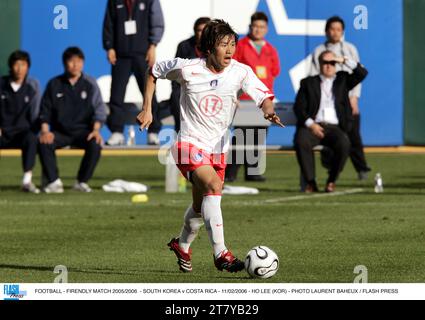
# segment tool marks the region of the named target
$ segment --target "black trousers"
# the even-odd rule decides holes
[[[336,182],[339,175],[342,172],[350,151],[350,142],[345,132],[335,125],[323,125],[325,135],[324,139],[320,139],[313,134],[308,128],[304,127],[297,128],[297,130],[295,134],[294,143],[297,158],[302,174],[307,182],[311,183],[311,182],[315,181],[315,161],[313,148],[320,144],[332,149],[333,155],[329,169],[329,176],[327,182]]]
[[[101,155],[101,151],[102,147],[93,140],[87,141],[87,138],[90,132],[88,131],[82,131],[72,135],[67,135],[57,132],[53,132],[55,136],[53,144],[39,144],[39,153],[44,175],[46,176],[48,184],[59,178],[59,174],[55,150],[67,146],[77,147],[85,150],[85,152],[81,162],[77,177],[77,181],[86,183],[91,179]]]
[[[131,74],[134,74],[138,84],[139,89],[142,94],[144,93],[146,71],[149,68],[144,56],[138,56],[136,57],[118,57],[116,63],[112,68],[112,77],[110,103],[110,114],[107,121],[107,125],[111,132],[123,132],[125,124],[125,107],[124,100],[127,86]],[[159,116],[159,107],[155,95],[154,95],[152,103],[153,122],[149,127],[149,133],[159,133],[161,126],[161,122]]]
[[[230,179],[236,179],[239,168],[243,164],[244,168],[245,180],[249,176],[261,175],[259,163],[262,151],[258,149],[259,145],[264,146],[267,133],[267,127],[235,127],[234,136],[233,134],[232,141],[231,161],[227,164],[225,176]],[[238,150],[237,148],[243,147],[245,145],[246,150]],[[244,145],[240,144],[240,141],[244,141]]]
[[[14,148],[21,149],[22,153],[22,166],[24,172],[31,171],[34,167],[36,158],[38,141],[37,137],[33,132],[28,130],[29,131],[22,131],[14,134],[10,136],[4,133],[0,138],[0,149],[10,149]]]
[[[350,153],[349,155],[352,163],[354,167],[357,172],[365,171],[366,172],[372,170],[368,166],[365,158],[363,142],[360,133],[360,115],[355,115],[353,121],[353,125],[352,130],[348,132],[348,137],[350,141],[351,145]]]

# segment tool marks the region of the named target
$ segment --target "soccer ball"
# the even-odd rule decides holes
[[[265,246],[256,246],[251,249],[248,253],[245,260],[245,268],[247,272],[251,277],[265,279],[269,278],[276,274],[278,270],[279,265],[279,261],[278,257],[274,251],[269,248]]]

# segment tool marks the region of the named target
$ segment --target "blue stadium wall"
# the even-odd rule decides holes
[[[346,40],[355,44],[360,52],[362,62],[369,69],[370,74],[364,83],[360,104],[362,113],[362,135],[366,145],[403,145],[403,0],[364,0],[360,1],[350,0],[282,0],[290,19],[325,19],[336,14],[341,16],[346,22]],[[96,77],[111,73],[101,43],[102,23],[107,0],[38,0],[21,0],[21,47],[31,52],[33,61],[32,74],[38,78],[44,86],[51,77],[62,72],[61,55],[66,46],[77,45],[83,49],[86,55],[86,72]],[[282,71],[274,86],[279,101],[294,101],[295,93],[288,73],[291,68],[311,53],[316,46],[324,41],[324,36],[286,35],[278,35],[272,21],[267,39],[279,50],[282,67]],[[283,130],[272,128],[268,137],[268,144],[292,145],[294,127]],[[53,26],[55,15],[53,11],[58,4],[67,6],[69,30],[56,30]],[[355,30],[353,23],[356,16],[353,9],[358,5],[365,5],[368,10],[368,30]],[[268,1],[260,0],[256,9],[266,12],[270,16]]]

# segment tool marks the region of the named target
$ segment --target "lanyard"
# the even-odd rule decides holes
[[[132,20],[132,17],[134,5],[135,0],[125,0],[125,3],[127,8],[129,20]]]

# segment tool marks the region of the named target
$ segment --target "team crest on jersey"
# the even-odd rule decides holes
[[[30,100],[28,96],[25,96],[24,98],[24,102],[27,103],[29,103]]]
[[[202,152],[199,151],[199,152],[193,155],[192,158],[195,162],[201,162],[203,158]]]
[[[145,3],[140,3],[139,7],[140,11],[144,11],[145,9]]]
[[[87,99],[87,92],[86,91],[82,91],[81,93],[81,97],[83,100]]]
[[[1,99],[3,100],[6,99],[6,95],[1,95]]]
[[[213,87],[217,87],[218,83],[218,80],[216,79],[214,81],[213,79],[210,83],[210,86]]]

